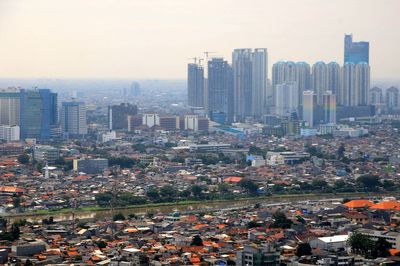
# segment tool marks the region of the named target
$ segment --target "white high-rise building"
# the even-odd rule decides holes
[[[369,98],[369,104],[374,105],[378,105],[383,104],[383,93],[381,88],[377,87],[374,87],[370,89]]]
[[[4,125],[0,125],[0,140],[11,141],[16,141],[20,140],[20,127],[18,126],[12,126]]]
[[[233,81],[234,91],[234,115],[239,120],[243,120],[246,116],[260,117],[265,113],[267,94],[270,92],[267,92],[268,68],[268,63],[267,48],[257,48],[253,50],[249,48],[244,49],[235,49],[232,54]]]
[[[306,122],[309,127],[313,127],[314,125],[314,116],[316,105],[316,96],[313,91],[309,91],[304,91],[303,94],[303,106],[302,119]]]
[[[296,77],[295,79],[297,83],[298,87],[298,94],[299,98],[298,101],[300,105],[302,104],[302,100],[303,92],[311,89],[311,77],[310,66],[308,63],[304,62],[297,62],[296,65]]]
[[[0,90],[0,125],[9,125],[11,126],[20,124],[20,98],[19,89],[17,88],[6,88],[8,89],[4,89]]]
[[[71,102],[63,102],[61,112],[61,126],[63,133],[66,137],[77,137],[82,136],[87,134],[87,126],[86,107],[83,102],[77,102],[73,101]]]
[[[345,106],[364,106],[368,104],[370,85],[370,66],[366,63],[360,63],[356,64],[352,63],[345,63],[342,69],[342,84],[338,98],[339,99],[338,104]]]
[[[299,97],[298,96],[298,92],[297,83],[295,82],[284,82],[286,83],[276,85],[276,101],[275,112],[277,115],[284,116],[289,114],[293,112],[298,112],[298,108],[299,104],[298,101]]]
[[[370,85],[370,67],[367,63],[363,62],[356,64],[356,79],[355,83],[357,95],[357,105],[362,106],[364,106],[368,104]]]
[[[328,70],[327,65],[323,62],[319,62],[315,63],[312,67],[312,88],[317,98],[317,104],[322,106],[323,102],[323,96],[328,89]]]
[[[328,78],[328,90],[329,90],[334,94],[336,95],[339,92],[341,84],[340,81],[340,65],[336,62],[331,62],[327,64]]]
[[[324,95],[323,96],[323,102],[324,118],[324,122],[327,124],[336,124],[336,98],[335,94],[332,93],[332,91],[326,91]]]
[[[268,70],[268,57],[266,48],[256,48],[252,54],[252,101],[251,105],[252,109],[252,115],[255,117],[260,117],[265,114],[267,95],[270,94],[267,90]]]
[[[142,125],[146,125],[148,128],[152,128],[152,127],[160,124],[160,118],[158,114],[143,114],[142,119]]]

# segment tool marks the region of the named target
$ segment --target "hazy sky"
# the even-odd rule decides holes
[[[310,63],[321,60],[343,62],[343,41],[344,33],[352,33],[355,41],[364,40],[370,42],[370,63],[372,70],[372,78],[400,78],[400,20],[399,16],[400,0],[279,0],[275,1],[263,0],[220,0],[0,0],[0,77],[93,78],[186,78],[186,65],[191,57],[203,56],[203,51],[216,51],[218,56],[224,56],[231,60],[231,51],[235,48],[267,47],[269,54],[269,69],[278,60],[306,61]]]

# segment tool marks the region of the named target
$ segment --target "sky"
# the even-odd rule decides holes
[[[0,78],[121,78],[144,79],[185,79],[187,72],[186,65],[195,57],[205,57],[203,51],[213,51],[212,56],[224,56],[230,61],[233,48],[268,48],[270,70],[273,63],[282,60],[305,61],[311,64],[317,61],[332,61],[343,62],[343,39],[345,33],[352,33],[355,41],[369,41],[371,73],[373,79],[400,78],[400,54],[398,46],[400,42],[399,0],[214,0],[0,0]]]

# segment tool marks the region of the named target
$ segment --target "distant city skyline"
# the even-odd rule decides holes
[[[397,10],[400,10],[400,1],[395,0],[379,1],[344,0],[330,1],[306,0],[302,1],[294,0],[275,1],[255,0],[250,3],[237,0],[204,1],[162,0],[147,1],[109,0],[86,1],[72,0],[53,1],[49,0],[28,1],[0,0],[0,77],[6,78],[80,78],[185,79],[187,64],[193,56],[205,57],[203,51],[214,51],[210,56],[219,56],[231,60],[231,51],[236,48],[266,47],[268,51],[270,70],[273,63],[281,60],[304,61],[312,65],[318,61],[335,61],[341,64],[343,60],[343,35],[352,33],[356,41],[370,41],[370,52],[371,78],[376,79],[388,78],[393,79],[400,77],[399,51],[397,45],[400,39],[400,32],[395,30],[400,27],[400,22],[397,18]]]

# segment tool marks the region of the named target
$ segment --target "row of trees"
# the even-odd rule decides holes
[[[348,243],[353,253],[358,254],[364,256],[368,258],[374,259],[378,257],[385,257],[390,256],[389,248],[390,249],[392,245],[383,238],[379,238],[378,240],[374,241],[371,237],[355,232],[357,233],[352,233],[348,240]]]

